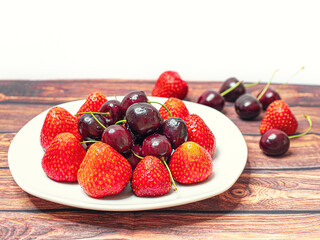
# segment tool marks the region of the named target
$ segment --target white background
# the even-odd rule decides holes
[[[275,69],[279,69],[273,82],[284,82],[304,65],[305,69],[289,82],[293,84],[320,84],[320,1],[269,0],[263,1],[258,0],[184,1],[138,1],[73,1],[64,0],[46,1],[42,0],[0,1],[0,79],[28,79],[32,80],[108,78],[125,79],[156,79],[164,70],[176,70],[184,80],[199,80],[222,81],[231,76],[249,82],[268,81]]]

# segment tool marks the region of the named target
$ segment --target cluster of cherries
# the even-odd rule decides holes
[[[279,92],[269,86],[277,70],[273,74],[270,80],[265,87],[265,88],[258,93],[257,98],[246,92],[246,85],[236,79],[237,78],[230,78],[225,81],[218,92],[212,89],[206,90],[199,98],[197,102],[203,104],[221,111],[225,105],[225,101],[234,103],[235,110],[239,117],[244,120],[252,120],[259,116],[262,109],[266,110],[269,105],[273,102],[281,99]],[[289,149],[289,139],[300,136],[301,134],[293,136],[288,136],[283,131],[276,129],[271,129],[262,135],[259,143],[260,147],[265,154],[273,156],[278,156],[284,154]],[[301,70],[305,68],[301,68],[293,77]]]
[[[214,108],[221,112],[225,104],[225,101],[230,102],[234,102],[235,110],[241,119],[246,120],[251,120],[257,117],[260,113],[262,109],[266,110],[269,104],[276,100],[281,99],[279,93],[275,90],[269,86],[271,82],[272,78],[268,83],[263,90],[260,91],[256,98],[247,92],[246,94],[246,87],[257,83],[244,85],[242,81],[239,81],[235,78],[228,78],[222,85],[219,92],[212,89],[209,89],[202,93],[197,102],[204,105]]]
[[[77,113],[82,114],[79,119],[78,126],[79,131],[84,140],[83,142],[88,147],[95,142],[103,142],[108,144],[125,157],[126,157],[134,169],[142,157],[149,155],[155,156],[167,162],[170,157],[173,149],[175,149],[180,145],[187,140],[188,133],[186,124],[183,119],[175,117],[171,117],[164,121],[159,112],[151,103],[156,103],[149,101],[144,91],[133,91],[124,96],[121,102],[117,100],[107,100],[100,108],[98,112]]]

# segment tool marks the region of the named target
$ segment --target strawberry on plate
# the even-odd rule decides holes
[[[174,71],[164,71],[159,77],[152,91],[152,96],[163,97],[173,97],[177,98],[182,99],[187,95],[188,91],[188,86],[187,82],[183,81],[178,73]]]
[[[107,100],[105,96],[99,92],[93,92],[91,93],[90,93],[85,102],[80,108],[77,112],[77,113],[86,112],[98,112],[103,103],[105,103]],[[76,116],[79,118],[82,115],[80,114]]]
[[[159,110],[160,114],[164,120],[168,119],[170,116],[168,110],[167,112],[167,108],[171,113],[173,118],[174,117],[178,117],[184,119],[189,115],[189,112],[186,106],[183,101],[177,98],[171,97],[172,98],[168,98],[163,105],[166,107],[164,107],[162,106]]]
[[[40,143],[44,150],[46,150],[49,146],[51,142],[58,134],[66,132],[72,133],[79,140],[83,139],[82,138],[78,130],[78,126],[77,119],[65,109],[61,107],[57,106],[50,109],[47,114],[43,125],[41,130],[40,137]]]
[[[267,109],[264,117],[262,120],[260,127],[260,133],[263,134],[267,131],[271,129],[277,129],[281,130],[287,134],[287,135],[291,135],[295,133],[297,129],[298,125],[298,123],[295,117],[292,113],[288,105],[282,100],[276,100],[269,105]]]
[[[146,156],[139,162],[135,169],[133,173],[131,184],[134,194],[140,197],[151,197],[160,196],[165,194],[169,192],[172,186],[172,183],[170,178],[169,173],[164,164],[160,159],[154,156]]]
[[[43,156],[41,164],[43,169],[47,176],[53,180],[57,181],[76,182],[77,180],[77,172],[82,161],[86,154],[85,150],[80,143],[79,139],[76,138],[73,134],[69,133],[59,133],[53,140],[50,144]]]
[[[130,164],[127,160],[108,144],[100,142],[97,142],[90,146],[84,159],[80,166],[77,177],[80,185],[86,194],[94,198],[101,198],[108,195],[114,195],[119,193],[126,187],[130,180],[132,176],[132,169]]]
[[[188,130],[188,141],[192,141],[197,143],[208,151],[211,156],[214,154],[216,147],[216,140],[214,135],[207,125],[206,124],[201,117],[196,114],[189,114],[185,120]]]
[[[176,149],[173,154],[170,160],[169,164],[169,168],[171,172],[174,179],[179,182],[185,184],[190,184],[203,181],[211,175],[213,171],[212,159],[210,155],[207,150],[206,150],[198,144],[194,142],[185,142]]]

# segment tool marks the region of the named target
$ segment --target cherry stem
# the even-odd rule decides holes
[[[273,80],[274,76],[275,75],[277,71],[280,71],[278,69],[274,71],[269,81],[266,85],[263,90],[257,98],[257,100],[261,100],[260,99],[265,93],[270,85],[272,80]]]
[[[312,127],[312,123],[311,118],[307,115],[306,114],[304,115],[307,120],[308,120],[309,124],[309,129],[308,127],[307,131],[303,132],[304,133],[293,135],[287,137],[290,139],[295,138],[305,135],[310,132],[310,131]]]
[[[302,67],[296,72],[284,83],[276,90],[276,92],[280,92],[278,91],[285,86],[287,83],[288,85],[288,82],[294,78],[298,73],[304,69],[304,66]]]
[[[227,94],[233,90],[240,85],[243,81],[242,79],[241,81],[237,82],[234,86],[226,90],[219,95],[223,96]]]
[[[76,113],[75,116],[82,114],[90,114],[91,113],[101,115],[105,115],[109,116],[111,114],[108,112],[78,112],[80,113]]]
[[[90,111],[90,113],[92,116],[98,123],[100,125],[105,129],[106,129],[106,126],[105,126],[97,119],[93,113],[93,112]]]
[[[131,149],[132,154],[138,158],[143,159],[145,157],[140,156],[137,154]]]
[[[174,180],[171,172],[166,162],[162,157],[161,160],[165,166],[168,171],[171,181],[174,187],[173,191],[176,191],[177,189],[177,187]]]
[[[177,189],[177,187],[174,180],[171,172],[165,160],[164,161],[164,157],[160,158],[160,159],[163,163],[168,171],[169,175],[171,181],[174,186],[174,189],[172,190],[176,191]],[[145,158],[143,157],[142,157],[137,154],[131,149],[131,151],[134,155],[135,156],[141,159]]]
[[[259,81],[252,83],[248,83],[244,84],[245,87],[249,87],[254,86],[260,83],[261,81],[260,79]]]
[[[122,123],[126,123],[128,121],[124,120],[120,120],[116,122],[115,125],[121,124]]]
[[[165,105],[158,102],[152,101],[148,101],[148,103],[153,103],[158,104],[165,108],[169,114],[170,117],[172,117],[172,115],[170,111]]]
[[[82,144],[83,143],[93,143],[100,142],[102,141],[94,140],[88,140],[86,141],[79,142]]]

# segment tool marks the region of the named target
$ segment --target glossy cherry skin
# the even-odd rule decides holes
[[[100,107],[99,112],[105,113],[109,113],[109,115],[101,115],[104,116],[106,119],[107,125],[111,125],[120,120],[123,118],[123,114],[121,105],[120,101],[116,100],[108,100]]]
[[[260,145],[260,149],[267,155],[274,156],[278,156],[282,155],[288,151],[290,145],[290,141],[286,133],[278,129],[271,129],[267,131],[261,136],[261,138],[259,144]]]
[[[125,155],[124,156],[128,161],[131,165],[131,166],[134,171],[135,168],[141,160],[141,158],[137,157],[138,156],[142,156],[141,147],[142,146],[137,145],[133,145],[132,150],[134,152],[137,156],[135,156],[132,152],[129,152]]]
[[[180,118],[176,117],[169,117],[163,124],[160,131],[161,134],[167,137],[167,139],[171,142],[173,150],[174,149],[175,149],[181,145],[183,143],[187,141],[188,135],[188,131],[187,126],[184,120]]]
[[[200,104],[202,104],[216,109],[220,112],[223,108],[225,104],[225,99],[219,93],[212,89],[209,89],[202,93],[197,102]]]
[[[103,115],[94,114],[95,118],[90,114],[83,114],[79,119],[78,124],[78,128],[79,132],[84,139],[89,139],[100,140],[101,138],[101,136],[105,128],[103,126],[106,126],[106,121],[104,117],[101,116]],[[103,125],[102,127],[96,120],[96,119]]]
[[[170,142],[164,135],[156,134],[152,134],[145,138],[143,142],[141,150],[142,152],[142,156],[147,156],[149,155],[154,156],[160,159],[168,160],[170,158],[172,151],[171,143]]]
[[[280,100],[281,98],[278,92],[272,88],[270,87],[269,87],[259,100],[262,105],[264,110],[268,109],[267,108],[273,101]],[[261,90],[257,96],[258,97],[263,90]]]
[[[242,82],[241,84],[230,92],[223,96],[225,100],[225,101],[230,102],[235,102],[237,98],[241,96],[242,94],[246,93],[246,91],[245,87]],[[222,93],[228,89],[232,87],[239,82],[236,78],[230,78],[226,80],[225,81],[219,90],[220,94]]]
[[[125,117],[128,125],[133,134],[138,135],[138,139],[140,137],[144,137],[158,131],[163,123],[163,120],[159,112],[155,107],[148,103],[135,103],[128,108],[126,113],[126,117]]]
[[[136,103],[143,102],[147,103],[148,101],[147,97],[144,91],[140,91],[134,90],[136,91],[132,91],[126,95],[124,97],[121,102],[121,105],[123,114],[126,114],[127,109],[133,104]]]
[[[133,145],[133,141],[130,132],[124,126],[120,125],[112,125],[108,127],[103,131],[102,138],[101,137],[102,142],[109,144],[112,147],[117,151],[122,154],[122,153],[126,153],[130,151]]]
[[[235,105],[235,109],[240,118],[246,120],[251,120],[257,117],[260,113],[262,108],[261,104],[256,98],[249,94],[243,94],[236,100]]]

